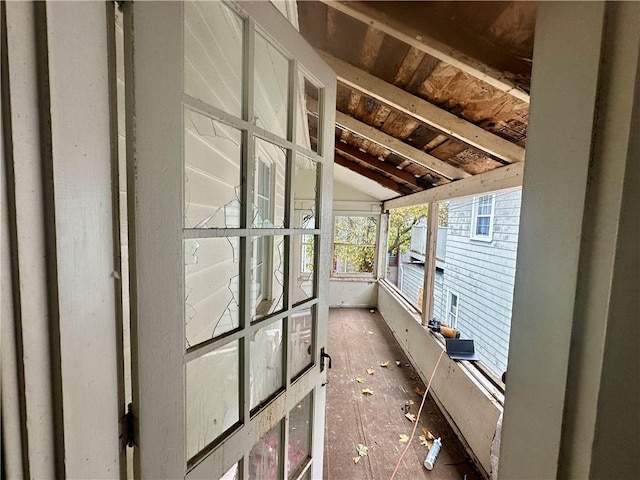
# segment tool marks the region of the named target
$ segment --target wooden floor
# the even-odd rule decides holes
[[[380,314],[363,309],[331,309],[329,317],[329,337],[327,349],[333,360],[332,369],[328,372],[327,399],[327,419],[325,437],[324,479],[349,480],[365,479],[388,480],[406,443],[400,443],[400,434],[410,435],[414,424],[405,417],[405,406],[409,403],[410,413],[416,414],[422,397],[414,391],[417,387],[424,389],[424,384],[409,363]],[[474,467],[460,443],[432,399],[428,398],[422,413],[415,436],[396,475],[395,479],[444,479],[469,480],[482,478]],[[429,449],[418,438],[423,434],[423,427],[427,428],[437,437],[442,437],[442,448],[432,472],[422,466]],[[368,447],[368,454],[355,463],[354,458],[359,457],[356,447],[359,443]],[[362,390],[367,388],[373,391],[372,395],[363,395]],[[381,367],[379,363],[389,361],[388,367]],[[373,374],[366,373],[369,368],[376,370]],[[364,383],[357,382],[358,376]]]

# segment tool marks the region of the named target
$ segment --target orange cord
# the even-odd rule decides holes
[[[425,390],[421,404],[419,408],[411,435],[398,461],[390,478],[390,480],[393,480],[404,457],[406,453],[409,448],[414,437],[419,422],[420,416],[422,410],[427,397],[427,394],[429,390],[437,369],[442,358],[445,350],[443,349],[434,368]]]

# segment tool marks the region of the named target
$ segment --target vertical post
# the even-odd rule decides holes
[[[428,209],[427,232],[425,253],[424,276],[423,292],[422,301],[422,324],[426,326],[433,315],[433,299],[436,259],[436,245],[438,228],[439,208],[439,203],[435,202],[430,202]]]

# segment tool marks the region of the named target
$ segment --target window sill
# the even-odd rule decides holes
[[[471,235],[470,240],[475,241],[486,243],[491,243],[493,240],[492,236],[486,236],[488,237],[480,236],[472,236]]]
[[[373,283],[378,281],[377,277],[371,276],[366,276],[350,275],[346,274],[338,276],[332,275],[330,277],[330,281],[347,282],[352,282]]]

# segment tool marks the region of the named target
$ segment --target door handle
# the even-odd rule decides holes
[[[320,353],[320,372],[323,372],[325,368],[325,359],[328,359],[328,368],[331,369],[332,367],[332,363],[331,356],[325,352],[325,348],[323,347],[322,346]]]

